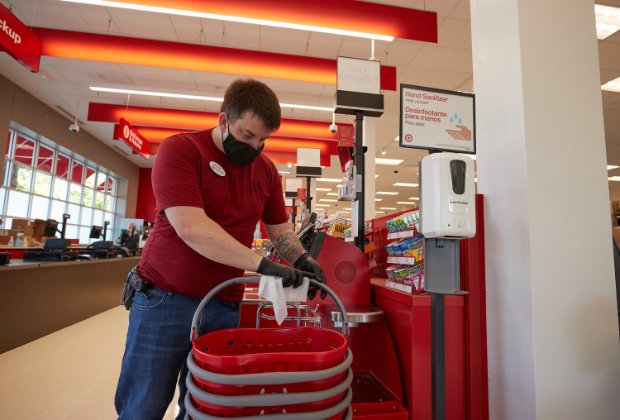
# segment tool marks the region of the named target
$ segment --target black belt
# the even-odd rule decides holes
[[[173,293],[159,287],[155,285],[140,277],[134,269],[130,274],[128,282],[131,287],[137,292],[141,292],[144,293],[152,289],[158,289],[164,292],[169,293]],[[228,300],[216,298],[215,299],[220,301],[224,305],[233,309],[238,309],[240,304],[239,302]]]

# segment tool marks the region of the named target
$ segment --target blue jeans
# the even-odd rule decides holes
[[[158,288],[150,288],[146,293],[136,293],[130,311],[125,351],[115,397],[115,406],[120,420],[161,420],[174,396],[175,386],[178,381],[180,395],[178,402],[180,408],[177,419],[183,419],[185,415],[184,399],[186,392],[185,378],[187,374],[186,357],[191,349],[190,332],[192,319],[200,299],[164,291]],[[238,305],[231,302],[212,299],[202,313],[199,335],[225,328],[233,328],[238,325],[239,313]]]

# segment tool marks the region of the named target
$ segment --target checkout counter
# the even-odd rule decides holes
[[[307,244],[308,251],[323,266],[329,285],[345,305],[350,326],[349,345],[353,354],[353,418],[359,420],[380,419],[384,420],[395,419],[432,420],[431,389],[431,298],[429,294],[414,295],[385,287],[385,278],[371,277],[368,258],[353,245],[319,232]],[[461,242],[461,287],[470,293],[466,296],[447,296],[445,300],[445,334],[446,418],[451,420],[487,418],[486,345],[484,298],[484,240],[482,196],[478,196],[476,200],[478,236]],[[328,296],[324,301],[318,296],[307,304],[312,307],[319,305],[317,312],[321,317],[321,327],[337,328],[342,316]],[[256,327],[257,309],[261,302],[254,289],[247,288],[244,298],[240,323],[242,327]],[[264,326],[276,325],[267,321]]]
[[[0,354],[119,305],[120,295],[129,270],[139,262],[139,257],[128,258],[96,259],[88,261],[41,262],[17,260],[12,259],[11,264],[0,266],[0,291],[4,297],[0,310],[0,319],[4,320],[0,329]]]

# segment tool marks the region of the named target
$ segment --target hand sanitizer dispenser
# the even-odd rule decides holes
[[[453,153],[435,153],[424,157],[420,164],[420,199],[420,231],[427,238],[466,238],[473,237],[476,232],[474,172],[474,161],[470,156]]]

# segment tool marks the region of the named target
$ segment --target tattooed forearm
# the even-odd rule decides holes
[[[290,231],[280,235],[275,241],[274,246],[279,255],[283,258],[290,263],[295,262],[302,254],[306,252],[299,240],[294,232]]]

